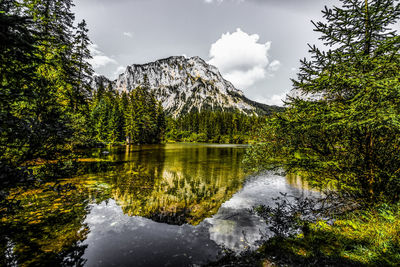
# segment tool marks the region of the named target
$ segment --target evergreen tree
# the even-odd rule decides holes
[[[2,95],[4,99],[5,117],[5,122],[19,118],[15,121],[7,129],[13,132],[14,140],[9,140],[3,145],[7,147],[5,155],[12,157],[14,162],[19,162],[37,158],[54,158],[56,154],[59,154],[71,135],[71,120],[60,110],[57,93],[58,88],[54,78],[44,74],[49,65],[43,52],[43,40],[46,39],[48,44],[52,40],[41,31],[43,21],[28,19],[32,14],[22,7],[15,1],[3,2],[5,10],[0,13],[6,24],[2,24],[2,29],[4,33],[3,48],[1,52],[2,62]],[[19,132],[23,132],[17,139],[15,138]],[[58,76],[56,80],[63,80]],[[13,94],[14,98],[7,98]],[[7,23],[13,21],[13,25]]]
[[[239,143],[248,142],[253,139],[252,134],[258,129],[260,124],[264,119],[264,117],[254,116],[256,115],[250,116],[237,112],[217,111],[209,111],[205,110],[200,112],[192,112],[176,119],[170,118],[167,119],[167,139],[177,141],[203,142],[222,143]]]
[[[119,132],[119,115],[118,108],[117,104],[114,103],[110,112],[110,115],[107,127],[108,127],[108,134],[107,141],[108,141],[112,144],[116,143],[117,140],[118,142]]]
[[[89,46],[91,42],[88,36],[88,32],[87,25],[85,20],[84,20],[78,24],[76,32],[74,38],[74,48],[72,56],[72,61],[74,69],[73,77],[74,79],[72,91],[70,96],[71,100],[71,104],[74,111],[77,111],[79,107],[86,107],[86,101],[91,95],[91,82],[94,72],[88,60],[92,58],[89,50]]]
[[[162,103],[158,103],[156,109],[156,131],[154,143],[159,143],[163,140],[165,133],[167,125],[166,118],[163,108],[161,104]]]
[[[326,22],[314,23],[316,32],[321,33],[321,38],[327,47],[323,50],[315,46],[310,46],[311,60],[302,60],[298,79],[293,81],[295,92],[287,101],[288,111],[268,123],[262,133],[261,144],[253,148],[249,158],[253,163],[268,168],[282,166],[289,172],[300,173],[314,183],[321,185],[329,185],[355,198],[372,200],[387,199],[393,201],[399,200],[400,184],[400,138],[400,82],[400,39],[396,32],[389,28],[400,18],[400,4],[392,0],[341,0],[343,7],[326,8],[323,12]]]
[[[43,94],[52,94],[57,97],[57,103],[64,109],[72,107],[74,86],[75,73],[72,52],[74,48],[73,37],[73,33],[75,29],[73,25],[74,19],[74,15],[70,10],[73,5],[71,0],[25,0],[23,1],[27,14],[33,18],[35,27],[37,34],[38,46],[40,53],[42,63],[38,68],[37,74],[49,82],[42,84]]]
[[[17,164],[24,160],[25,155],[22,150],[27,144],[30,133],[30,119],[22,113],[21,104],[26,102],[36,97],[32,88],[37,84],[35,73],[36,69],[35,65],[39,63],[39,59],[37,56],[38,50],[36,47],[37,41],[35,37],[36,32],[33,29],[33,21],[27,16],[18,14],[17,1],[0,1],[0,76],[1,80],[0,85],[0,143],[2,154],[0,159],[2,164]]]

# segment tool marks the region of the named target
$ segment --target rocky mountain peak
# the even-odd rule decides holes
[[[113,89],[122,92],[128,92],[140,86],[148,88],[162,104],[167,114],[176,117],[188,112],[206,110],[215,110],[228,111],[237,110],[249,114],[263,112],[268,112],[269,106],[257,103],[246,98],[241,91],[237,89],[228,81],[223,78],[216,67],[210,65],[201,58],[196,56],[196,57],[187,58],[183,56],[174,56],[167,58],[144,64],[134,64],[127,67],[124,73],[120,74],[112,84]]]

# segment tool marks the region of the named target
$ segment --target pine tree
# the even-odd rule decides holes
[[[119,133],[119,117],[118,108],[117,104],[113,104],[112,107],[107,127],[108,129],[108,134],[107,141],[113,144],[117,141],[118,141]]]
[[[357,199],[379,200],[384,199],[395,201],[399,199],[400,185],[400,156],[400,82],[400,37],[390,28],[400,17],[400,4],[392,0],[341,0],[342,7],[326,8],[323,12],[326,22],[314,23],[315,31],[320,33],[326,47],[322,49],[310,45],[311,60],[302,59],[300,72],[297,80],[293,80],[294,92],[287,102],[288,111],[268,123],[263,132],[262,144],[254,147],[249,158],[256,164],[262,165],[267,168],[283,166],[290,172],[300,173],[316,184],[327,184]]]
[[[86,107],[86,101],[91,95],[91,82],[94,72],[88,60],[92,58],[91,54],[89,50],[89,46],[91,42],[88,36],[88,32],[87,25],[85,20],[84,20],[78,24],[76,32],[74,36],[74,46],[72,57],[72,62],[74,70],[73,77],[74,78],[70,101],[74,111],[77,111],[79,107]]]
[[[74,15],[70,10],[73,5],[71,0],[25,0],[23,1],[27,14],[32,17],[35,23],[35,29],[37,32],[38,46],[40,53],[42,63],[38,68],[38,74],[48,81],[41,86],[43,90],[42,94],[52,94],[57,97],[57,101],[64,110],[71,106],[70,103],[73,95],[74,73],[74,66],[71,52],[74,48],[73,39],[74,25],[73,27]]]
[[[131,144],[137,141],[138,129],[137,118],[137,109],[135,105],[136,105],[136,94],[133,93],[135,92],[130,92],[130,94],[126,96],[127,100],[128,100],[126,106],[124,116],[125,124],[124,122],[125,127],[126,139],[127,144]]]
[[[21,104],[36,98],[33,87],[37,84],[35,73],[36,69],[35,65],[41,60],[37,56],[38,50],[36,47],[37,41],[35,37],[36,32],[33,29],[33,21],[27,16],[23,14],[19,14],[16,1],[0,1],[0,80],[0,134],[1,163],[15,165],[26,159],[26,155],[22,149],[26,146],[29,140],[30,133],[29,118],[21,108]]]
[[[167,125],[165,114],[162,106],[161,103],[159,103],[157,104],[156,113],[156,130],[157,128],[155,143],[159,143],[163,140],[165,133]]]
[[[30,8],[34,3],[23,8],[18,1],[2,1],[6,10],[1,13],[4,20],[4,48],[1,52],[3,61],[7,66],[2,67],[2,72],[11,71],[7,74],[2,76],[2,83],[5,97],[8,93],[20,96],[5,101],[5,107],[9,106],[13,108],[8,110],[5,121],[16,117],[23,125],[16,123],[9,129],[19,128],[11,131],[17,133],[23,130],[24,134],[18,138],[18,146],[11,142],[8,146],[16,148],[17,152],[10,154],[19,155],[14,161],[24,161],[37,158],[53,158],[62,151],[62,147],[67,143],[72,131],[71,120],[60,108],[57,92],[60,84],[65,83],[65,76],[56,71],[51,72],[47,70],[54,69],[56,65],[52,65],[45,54],[45,47],[50,47],[52,39],[50,30],[45,32],[40,30],[49,28],[45,19],[38,19],[38,13],[32,13]],[[14,19],[14,26],[6,24]],[[41,2],[37,2],[37,7],[43,7]]]

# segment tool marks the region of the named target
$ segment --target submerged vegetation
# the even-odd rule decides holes
[[[93,149],[85,153],[87,157],[96,157],[102,160],[92,161],[86,160],[80,163],[77,174],[72,178],[58,179],[52,182],[47,182],[33,188],[16,187],[11,190],[9,198],[20,202],[20,208],[2,215],[0,223],[1,229],[8,229],[2,233],[0,247],[0,262],[3,267],[15,264],[24,265],[81,266],[86,262],[83,255],[88,245],[84,242],[91,230],[85,221],[90,211],[90,206],[114,200],[119,206],[122,213],[130,217],[139,216],[170,225],[178,225],[189,224],[195,226],[216,213],[221,205],[240,189],[245,178],[241,162],[242,156],[245,151],[244,147],[227,147],[213,150],[203,145],[181,145],[170,144],[166,147],[162,145],[147,146],[142,149],[132,147],[116,147],[111,149],[112,155],[102,155],[102,149]],[[120,222],[113,218],[109,218],[116,223]],[[207,167],[202,163],[208,160]]]

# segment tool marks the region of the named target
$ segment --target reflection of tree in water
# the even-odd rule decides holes
[[[290,173],[286,175],[286,179],[288,183],[289,184],[294,187],[300,189],[304,191],[308,191],[312,189],[312,188],[305,178],[304,180],[301,176],[294,174],[290,174]]]
[[[60,193],[46,189],[46,187],[25,191],[18,189],[14,190],[10,197],[14,197],[21,202],[21,208],[17,210],[14,214],[2,214],[1,221],[1,236],[0,243],[1,257],[0,265],[5,266],[11,265],[13,262],[23,266],[83,266],[85,261],[82,257],[86,248],[82,243],[86,238],[89,232],[88,228],[84,223],[88,210],[88,203],[87,199],[88,191],[88,187],[83,184],[75,184],[77,190],[67,191]]]
[[[241,187],[244,177],[240,164],[242,150],[232,148],[212,149],[205,147],[197,147],[175,151],[155,150],[132,152],[128,155],[129,161],[120,168],[107,179],[112,188],[112,196],[122,208],[125,213],[131,216],[140,216],[150,218],[156,221],[172,224],[190,223],[194,225],[200,223],[203,219],[216,213],[221,204],[232,196]]]
[[[335,188],[327,184],[323,187],[322,188],[320,184],[314,184],[309,178],[306,172],[302,171],[299,176],[299,174],[294,174],[290,173],[286,174],[286,179],[287,183],[297,189],[302,191],[303,192],[308,192],[312,191],[317,192],[322,192],[325,190],[332,190]],[[321,176],[323,176],[325,172],[321,171]]]
[[[228,148],[211,149],[206,147],[167,149],[161,147],[112,152],[112,162],[86,162],[81,164],[80,176],[66,180],[62,183],[72,183],[77,189],[59,193],[47,190],[45,186],[27,191],[23,189],[14,189],[10,197],[14,197],[21,202],[21,208],[13,214],[6,214],[0,209],[0,266],[8,266],[14,263],[24,266],[32,265],[51,266],[80,266],[85,264],[83,257],[86,246],[82,244],[90,231],[84,223],[90,203],[99,203],[113,197],[127,215],[147,217],[156,221],[177,224],[190,223],[194,225],[217,212],[221,204],[232,196],[241,187],[244,176],[239,164],[243,150]]]

